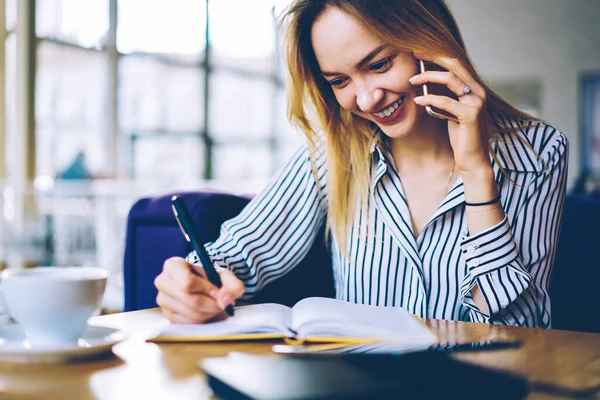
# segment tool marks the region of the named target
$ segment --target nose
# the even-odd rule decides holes
[[[362,86],[364,87],[359,88],[357,92],[356,101],[359,108],[364,112],[371,112],[376,111],[376,108],[383,98],[384,94],[383,90],[379,88],[373,88],[366,86]]]

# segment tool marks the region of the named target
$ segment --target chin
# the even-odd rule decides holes
[[[380,129],[388,138],[393,139],[401,139],[407,137],[412,133],[414,129],[413,130],[414,125],[409,123],[399,123],[397,124],[384,126],[378,125]]]
[[[380,129],[388,138],[393,139],[402,139],[407,137],[411,135],[415,130],[418,124],[421,119],[421,115],[415,113],[415,114],[406,117],[395,123],[391,125],[384,125],[376,124]]]
[[[385,125],[379,123],[371,118],[369,114],[361,116],[367,118],[375,125],[390,139],[394,140],[403,139],[411,135],[414,131],[418,130],[418,126],[422,123],[426,114],[424,108],[411,107],[405,110],[404,115],[399,118],[395,123]]]

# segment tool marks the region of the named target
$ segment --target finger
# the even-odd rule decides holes
[[[201,321],[196,320],[180,315],[173,311],[169,310],[162,310],[163,314],[170,322],[178,324],[192,324],[214,322],[226,319],[227,315],[222,312],[219,314]]]
[[[163,305],[159,305],[162,313],[170,322],[177,323],[201,323],[205,321],[208,317],[204,316],[199,317],[194,315],[190,315],[189,313],[179,313],[176,309],[172,309],[167,306]]]
[[[453,73],[464,83],[463,88],[465,84],[470,86],[471,90],[474,94],[482,99],[486,98],[485,89],[477,82],[466,68],[458,59],[441,55],[435,55],[419,52],[414,52],[415,58],[430,61],[440,66]]]
[[[166,275],[162,274],[155,281],[155,286],[157,287],[159,296],[166,296],[177,301],[186,307],[193,310],[198,310],[206,312],[213,312],[219,308],[216,302],[215,298],[208,296],[203,293],[188,293],[180,289],[181,288]]]
[[[222,282],[222,289],[224,289],[230,293],[236,298],[241,297],[245,292],[245,285],[231,270],[222,269],[219,274]]]
[[[180,257],[171,257],[166,260],[163,266],[163,270],[170,274],[170,275],[187,274],[188,271],[197,274],[202,277],[206,279],[206,274],[202,265],[197,265],[189,263],[184,259]]]
[[[158,291],[158,296],[167,296],[178,301],[182,304],[185,304],[188,308],[201,310],[211,311],[210,307],[205,307],[202,300],[209,299],[213,302],[212,308],[218,308],[218,305],[216,305],[215,300],[202,293],[189,293],[182,289],[178,283],[173,281],[170,276],[163,273],[156,278],[154,283]]]
[[[216,298],[219,304],[223,309],[227,306],[231,304],[238,298],[242,296],[245,292],[245,286],[242,281],[238,279],[232,271],[228,270],[223,270],[219,272],[219,274],[222,282],[222,286]]]
[[[414,98],[414,102],[422,106],[432,106],[448,112],[456,117],[460,121],[468,121],[475,120],[477,115],[477,109],[461,103],[458,101],[445,96],[430,95],[420,96]]]
[[[201,295],[188,296],[188,298],[182,299],[168,295],[163,292],[159,292],[156,301],[163,311],[167,310],[177,314],[191,321],[198,322],[203,322],[213,318],[218,314],[222,313],[222,309],[218,305],[215,300],[207,296]]]
[[[191,272],[205,279],[209,279],[207,277],[206,271],[205,271],[203,266],[199,264],[194,264],[187,262],[187,267],[188,267]]]
[[[179,324],[188,324],[199,323],[199,321],[196,321],[183,316],[173,311],[167,309],[163,309],[162,312],[166,319],[172,323]]]
[[[164,269],[166,274],[175,284],[180,290],[186,293],[208,293],[216,289],[214,285],[208,281],[202,267],[188,263],[183,259],[178,257],[169,259],[165,262]]]
[[[446,71],[426,71],[410,78],[409,81],[414,85],[421,85],[431,83],[442,85],[446,87],[457,96],[457,98],[462,96],[465,83],[453,73]]]

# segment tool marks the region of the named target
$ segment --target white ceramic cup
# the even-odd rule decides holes
[[[93,267],[37,267],[29,269],[3,271],[0,280],[3,295],[8,312],[21,326],[31,346],[42,347],[65,346],[76,344],[85,329],[87,321],[100,307],[107,281],[107,273],[104,269]]]

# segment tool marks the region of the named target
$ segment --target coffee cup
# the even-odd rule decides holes
[[[74,345],[82,335],[88,320],[100,307],[107,282],[107,273],[104,269],[93,267],[36,267],[36,268],[13,270],[9,269],[2,272],[0,282],[5,303],[8,312],[21,327],[31,347],[50,347]]]

